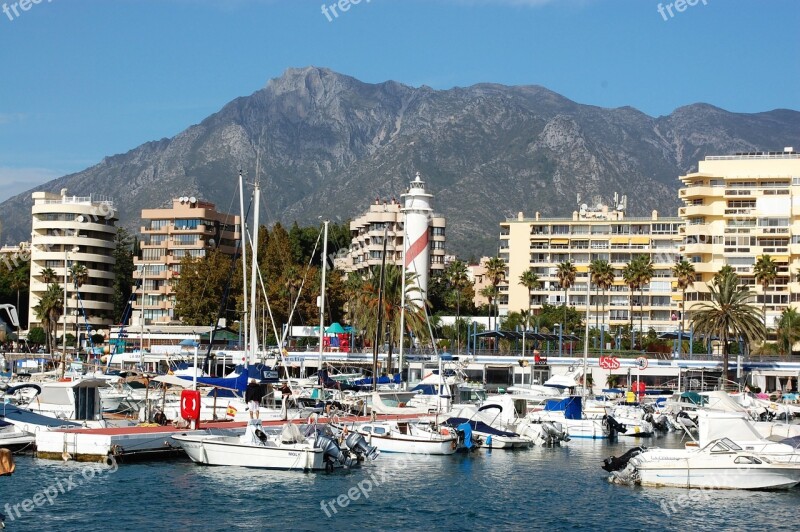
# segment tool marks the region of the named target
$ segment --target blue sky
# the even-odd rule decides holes
[[[655,116],[670,113],[674,108],[701,100],[735,112],[756,112],[782,108],[800,109],[800,2],[793,0],[695,0],[678,12],[675,1],[623,0],[363,0],[335,16],[321,12],[335,0],[40,0],[23,11],[18,1],[0,0],[0,51],[0,201],[46,180],[96,164],[105,156],[128,151],[146,141],[170,137],[216,111],[233,98],[252,93],[289,67],[324,66],[371,83],[393,79],[414,86],[425,85],[442,89],[482,82],[542,85],[581,103],[610,107],[629,105]]]

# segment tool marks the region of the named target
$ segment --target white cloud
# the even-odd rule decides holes
[[[31,189],[35,187],[65,174],[64,172],[58,170],[42,168],[18,168],[0,167],[0,201],[4,201],[8,198]]]

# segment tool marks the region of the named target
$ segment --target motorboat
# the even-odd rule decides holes
[[[571,396],[563,398],[553,398],[544,400],[541,408],[536,408],[529,412],[526,418],[531,424],[552,423],[558,423],[570,438],[599,439],[608,439],[614,437],[617,432],[627,432],[627,427],[619,423],[610,415],[589,419],[582,413],[582,398],[578,396]]]
[[[449,455],[455,453],[459,444],[459,436],[457,431],[446,427],[438,428],[434,425],[422,423],[415,423],[399,421],[383,421],[363,424],[354,430],[363,435],[368,443],[382,452],[416,454],[441,455]]]
[[[749,490],[788,489],[800,484],[800,456],[790,452],[785,454],[785,460],[776,460],[777,456],[747,449],[727,437],[708,442],[705,446],[695,448],[673,449],[649,449],[638,447],[631,450],[620,458],[612,457],[605,460],[603,468],[612,473],[612,480],[625,483],[653,486],[712,489],[745,489]]]
[[[249,422],[244,435],[183,433],[172,437],[185,451],[193,462],[206,465],[235,466],[262,469],[274,469],[312,471],[321,470],[331,471],[335,466],[352,467],[365,458],[372,460],[376,459],[380,452],[366,443],[362,435],[352,432],[345,438],[345,447],[341,448],[330,434],[326,434],[314,426],[307,426],[305,435],[295,424],[286,423],[279,434],[268,434],[264,431],[260,419],[254,419]]]
[[[35,436],[32,432],[28,432],[16,425],[0,418],[0,448],[10,449],[13,453],[31,447],[35,441]]]
[[[503,425],[496,420],[504,408],[499,404],[488,404],[479,408],[473,405],[466,405],[454,410],[444,424],[455,429],[468,424],[471,428],[472,434],[477,437],[481,447],[488,448],[511,449],[525,448],[532,446],[532,441],[515,432],[498,427]],[[492,410],[498,410],[493,417],[489,412]]]

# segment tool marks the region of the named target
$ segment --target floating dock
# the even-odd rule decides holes
[[[55,460],[73,460],[83,462],[103,462],[112,457],[118,461],[153,460],[182,455],[184,450],[170,439],[173,434],[206,434],[210,431],[228,431],[244,433],[247,422],[204,422],[199,429],[194,430],[172,426],[139,426],[91,429],[87,428],[71,428],[36,432],[36,457]],[[282,420],[262,420],[262,426],[279,428],[288,422],[296,424],[307,424],[308,420],[304,418],[286,421]],[[342,423],[367,422],[373,420],[367,416],[345,416],[334,418],[334,421]],[[420,414],[377,416],[378,419],[418,419]],[[328,422],[327,418],[319,417],[316,422],[323,425]]]

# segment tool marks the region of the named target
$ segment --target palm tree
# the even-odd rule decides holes
[[[493,300],[497,297],[499,290],[493,285],[483,287],[480,291],[480,295],[487,298],[489,303],[489,329],[492,330],[491,324],[491,320],[493,312]]]
[[[596,288],[596,292],[602,289],[603,293],[603,300],[605,297],[605,290],[613,285],[614,277],[613,267],[604,259],[597,259],[592,261],[589,268],[591,282],[595,284]],[[600,301],[596,301],[595,309],[596,315],[596,326],[595,328],[599,330],[599,315],[597,312],[597,307]],[[603,301],[603,315],[605,308],[605,301]]]
[[[559,281],[560,286],[564,289],[564,293],[565,297],[564,302],[564,322],[563,327],[566,331],[567,319],[567,291],[574,283],[577,271],[574,265],[568,260],[557,265],[557,270],[556,275]]]
[[[485,264],[486,274],[488,277],[494,290],[494,298],[499,299],[499,285],[505,277],[506,265],[504,261],[498,257],[491,257]],[[495,326],[497,323],[497,317],[499,312],[499,308],[495,308]]]
[[[622,276],[631,293],[629,298],[630,326],[631,335],[633,336],[633,296],[635,292],[641,286],[640,263],[636,258],[624,266],[622,272]],[[633,348],[633,338],[631,338],[631,348]]]
[[[448,284],[456,293],[456,324],[457,326],[460,318],[460,305],[462,290],[469,285],[469,279],[467,273],[467,266],[463,261],[457,260],[453,260],[447,267],[444,272],[444,276]],[[457,352],[460,352],[460,330],[456,325],[455,329],[457,337]]]
[[[382,307],[378,308],[380,267],[373,268],[370,278],[365,280],[360,291],[356,296],[355,300],[351,300],[354,325],[359,330],[364,331],[365,338],[376,338],[376,331],[380,340],[385,337],[386,329],[377,331],[378,315],[381,314],[383,324],[388,330],[388,370],[392,368],[391,364],[393,345],[398,340],[399,322],[403,302],[402,293],[402,268],[395,265],[387,264],[384,274],[384,290]],[[420,290],[415,281],[417,274],[406,271],[405,322],[405,327],[411,330],[417,338],[429,337],[425,310],[416,303],[419,299]]]
[[[41,275],[45,284],[50,284],[56,281],[56,274],[53,269],[48,267],[42,270]]]
[[[58,321],[63,311],[63,301],[64,293],[61,287],[55,284],[50,284],[37,305],[33,307],[36,317],[44,326],[47,338],[47,348],[49,353],[52,353],[55,342],[53,336],[57,326]]]
[[[519,277],[519,283],[528,290],[528,311],[523,314],[523,327],[524,329],[522,339],[522,355],[525,356],[525,334],[528,329],[528,322],[533,312],[531,308],[531,290],[537,290],[542,287],[542,283],[533,268],[528,268]]]
[[[756,262],[753,269],[755,281],[761,285],[763,290],[763,312],[762,310],[764,325],[766,326],[767,291],[770,284],[777,278],[777,265],[768,254],[763,254]]]
[[[17,275],[18,270],[17,270],[11,280],[9,287],[11,290],[16,291],[16,306],[17,312],[20,312],[20,291],[26,289],[28,286],[28,280],[26,276]]]
[[[723,357],[723,382],[727,381],[728,375],[728,346],[729,338],[742,337],[749,343],[766,338],[766,329],[760,318],[758,307],[751,302],[754,295],[748,287],[740,285],[739,278],[735,273],[729,273],[720,277],[718,282],[709,284],[710,300],[701,302],[693,311],[692,320],[696,332],[710,336],[717,335],[722,343]]]
[[[725,264],[720,269],[713,277],[712,282],[718,285],[725,277],[736,273],[732,266]]]
[[[697,278],[694,265],[684,259],[680,262],[675,264],[672,269],[673,276],[677,279],[677,286],[682,291],[681,310],[681,318],[679,331],[680,345],[679,350],[682,350],[685,314],[685,297],[687,288],[692,287]]]
[[[644,336],[643,325],[643,306],[644,294],[643,296],[644,287],[649,284],[655,273],[652,260],[649,256],[641,255],[634,259],[639,261],[638,271],[640,283],[639,282],[640,298],[640,335]]]
[[[791,354],[793,346],[800,340],[800,314],[794,309],[788,306],[782,313],[778,323],[777,332],[778,344],[781,354]]]

